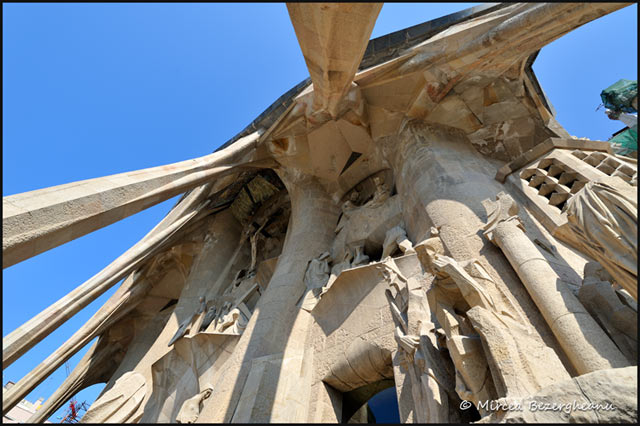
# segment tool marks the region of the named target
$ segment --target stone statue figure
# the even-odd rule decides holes
[[[390,196],[391,192],[381,176],[377,176],[373,178],[373,180],[376,187],[373,198],[362,206],[371,208],[381,206]]]
[[[202,324],[206,315],[207,309],[207,303],[205,298],[201,296],[199,299],[199,305],[198,310],[194,316],[194,320],[192,320],[192,324],[189,330],[190,335],[194,335],[199,332]]]
[[[389,257],[376,266],[382,274],[389,286],[385,293],[395,326],[394,337],[398,347],[393,359],[394,365],[399,364],[401,374],[406,375],[411,384],[411,396],[414,408],[413,421],[420,423],[438,423],[460,421],[455,412],[448,409],[459,405],[459,400],[453,390],[453,377],[439,351],[435,336],[435,326],[430,320],[431,315],[423,288],[419,281],[414,277],[407,279],[401,272],[393,259]]]
[[[205,331],[215,318],[216,317],[217,309],[215,305],[213,305],[207,310],[205,315],[201,326],[200,327],[199,331]]]
[[[589,182],[572,197],[567,201],[566,212],[569,225],[585,252],[596,260],[613,276],[614,280],[624,288],[637,300],[637,287],[638,273],[637,268],[638,236],[637,195],[636,188],[630,187],[618,177],[603,182]]]
[[[202,402],[206,399],[211,395],[213,389],[212,385],[208,384],[204,390],[193,397],[188,399],[183,403],[179,412],[176,418],[176,422],[184,424],[187,423],[195,423],[198,418],[200,414]]]
[[[319,256],[311,260],[308,265],[304,278],[306,289],[304,293],[297,304],[307,311],[311,311],[318,301],[323,291],[323,287],[328,283],[330,271],[329,264],[330,260],[331,260],[329,252],[324,252]]]
[[[358,191],[354,189],[350,194],[347,200],[343,203],[342,208],[343,213],[354,209],[358,207],[357,202],[359,195],[360,195]]]
[[[607,333],[630,362],[637,360],[637,305],[629,303],[628,299],[615,290],[611,285],[612,277],[598,262],[589,262],[585,264],[583,283],[578,293],[578,298],[590,313]]]
[[[189,331],[194,320],[195,319],[199,318],[200,315],[205,312],[206,308],[206,302],[202,295],[199,299],[199,305],[198,310],[188,317],[181,323],[173,337],[169,340],[168,346],[173,345],[177,340],[185,335]],[[199,329],[199,326],[195,328]]]
[[[220,327],[224,321],[225,318],[231,309],[231,303],[229,302],[225,302],[219,312],[213,323],[210,327],[215,331],[222,331]]]
[[[351,266],[353,267],[368,264],[370,259],[369,256],[364,253],[364,242],[361,243],[355,246],[355,258]]]
[[[434,285],[428,292],[429,303],[446,335],[446,345],[456,370],[456,391],[462,399],[472,401],[483,415],[489,413],[478,403],[487,400],[503,398],[508,401],[536,392],[544,385],[553,383],[557,379],[569,378],[568,373],[553,350],[547,346],[535,332],[509,295],[497,285],[479,261],[473,259],[459,262],[452,258],[444,255],[444,248],[436,230],[432,230],[433,237],[415,246],[424,268],[435,276]]]
[[[414,252],[412,243],[408,238],[405,230],[402,224],[392,228],[387,231],[383,245],[383,252],[381,258],[384,259],[389,256],[391,256],[398,248],[404,254],[409,254]]]
[[[350,249],[346,247],[344,253],[343,261],[332,266],[329,279],[327,283],[324,287],[322,293],[324,294],[331,286],[340,274],[343,271],[350,268],[353,259],[353,255]]]
[[[216,332],[227,334],[242,334],[251,316],[251,313],[244,303],[240,302],[237,306],[232,309],[222,318],[220,323],[216,327]]]
[[[266,217],[261,225],[253,232],[254,227],[253,222],[248,224],[244,232],[245,236],[249,238],[249,242],[251,246],[251,263],[249,267],[249,271],[255,271],[258,254],[258,240],[261,234],[262,230],[267,224],[270,218]]]
[[[314,295],[319,294],[319,290],[326,284],[329,278],[330,268],[329,270],[330,252],[323,252],[318,258],[312,259],[305,273],[304,281],[308,290],[312,291]]]
[[[357,201],[359,197],[359,192],[354,189],[349,195],[348,199],[343,203],[342,208],[342,215],[336,227],[335,232],[337,234],[345,227],[346,223],[349,219],[349,212],[359,207],[357,204]]]

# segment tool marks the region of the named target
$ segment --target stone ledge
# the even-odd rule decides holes
[[[612,147],[608,142],[577,139],[549,138],[542,143],[537,145],[516,158],[499,169],[494,178],[501,183],[504,183],[508,175],[519,169],[552,150],[556,148],[565,149],[579,149],[587,151],[601,151],[613,154]]]

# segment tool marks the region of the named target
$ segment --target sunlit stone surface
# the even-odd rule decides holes
[[[84,387],[105,381],[106,387],[84,416],[86,422],[340,422],[363,423],[374,421],[373,396],[386,389],[396,400],[400,422],[636,422],[637,414],[637,162],[614,154],[606,142],[573,140],[556,120],[530,66],[540,48],[579,26],[626,6],[621,3],[551,3],[501,4],[476,7],[369,41],[381,4],[288,4],[288,9],[310,76],[214,154],[185,162],[15,195],[3,198],[3,267],[7,267],[181,193],[186,194],[155,229],[107,268],[3,339],[3,366],[9,365],[94,299],[125,277],[123,284],[104,306],[50,357],[3,394],[3,414],[96,336],[98,340],[30,422],[42,422]],[[550,404],[570,405],[574,410],[538,409]]]

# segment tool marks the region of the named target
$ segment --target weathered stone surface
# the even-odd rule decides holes
[[[116,383],[114,387],[107,392],[101,395],[92,405],[83,418],[83,422],[100,423],[115,423],[134,422],[138,420],[132,417],[144,398],[147,390],[147,385],[143,375],[135,372],[127,372]]]
[[[5,367],[127,274],[131,277],[85,325],[31,373],[3,393],[3,412],[9,409],[65,361],[95,337],[98,342],[31,421],[42,421],[77,391],[99,381],[108,383],[83,421],[145,423],[240,423],[370,422],[367,400],[383,389],[395,387],[401,422],[458,423],[500,421],[636,421],[637,287],[637,201],[629,191],[637,181],[637,162],[609,154],[607,143],[572,139],[554,118],[552,107],[538,86],[531,65],[538,49],[574,28],[624,6],[612,2],[484,5],[367,42],[381,4],[291,4],[287,7],[312,79],[295,87],[216,154],[186,162],[5,197],[3,223],[5,266],[84,234],[182,192],[188,192],[152,232],[96,276],[2,340]],[[613,403],[617,410],[495,410],[490,403]],[[605,269],[594,268],[592,257]]]
[[[314,4],[288,3],[287,7],[314,86],[314,109],[327,111],[335,118],[338,103],[349,88],[367,46],[367,43],[379,12],[382,7],[382,3],[358,4]]]
[[[637,190],[618,178],[614,177],[605,181],[588,183],[570,199],[567,205],[567,215],[571,230],[575,233],[582,246],[587,248],[587,252],[603,265],[616,281],[637,300],[637,282],[638,278],[637,263],[638,218],[637,213]]]
[[[568,288],[561,283],[551,267],[525,233],[517,215],[518,207],[511,197],[504,193],[499,193],[495,202],[487,200],[483,203],[487,209],[489,218],[485,232],[486,237],[499,246],[514,268],[577,371],[582,374],[612,367],[623,367],[629,365],[627,360]]]
[[[3,268],[7,267],[115,222],[209,181],[244,167],[264,167],[265,163],[255,157],[255,143],[259,137],[257,133],[247,137],[227,150],[179,163],[57,186],[10,196],[3,198]]]
[[[637,366],[631,367],[601,370],[576,377],[544,388],[530,397],[513,403],[520,405],[522,409],[509,411],[503,417],[499,414],[490,416],[482,420],[481,423],[499,422],[514,423],[637,423]]]

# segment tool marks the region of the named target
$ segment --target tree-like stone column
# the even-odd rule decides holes
[[[307,342],[308,328],[312,315],[296,306],[305,289],[304,278],[309,261],[328,249],[333,239],[339,209],[315,178],[299,174],[279,173],[288,189],[291,201],[291,215],[283,249],[272,277],[235,349],[232,358],[228,360],[223,373],[213,384],[213,394],[206,401],[199,419],[208,422],[306,422],[311,383],[311,344]]]
[[[260,133],[254,132],[225,149],[206,156],[172,164],[56,186],[9,196],[3,198],[3,269],[115,222],[223,175],[236,172],[243,168],[263,167],[270,164],[272,160],[259,161],[255,158],[256,144]]]
[[[525,233],[522,223],[518,217],[518,206],[510,196],[502,192],[497,195],[497,201],[484,200],[483,204],[487,210],[489,217],[484,235],[501,249],[518,275],[576,370],[580,375],[603,369],[625,367],[629,365],[628,361],[564,283],[560,280],[558,276]]]

